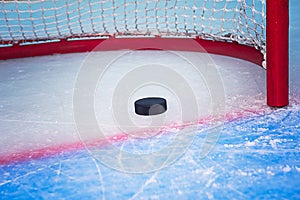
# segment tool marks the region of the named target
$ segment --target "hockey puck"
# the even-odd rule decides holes
[[[149,116],[152,115],[156,115],[164,113],[167,109],[167,104],[166,99],[158,97],[146,97],[148,98],[143,98],[136,101],[135,102],[134,104],[135,108],[135,113],[139,115]]]

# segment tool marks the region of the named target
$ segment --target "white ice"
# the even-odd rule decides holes
[[[0,102],[0,132],[1,136],[0,147],[1,154],[5,155],[25,150],[38,149],[55,145],[72,143],[79,140],[74,120],[73,109],[73,92],[79,70],[89,62],[101,68],[101,63],[105,63],[108,58],[114,57],[117,52],[97,52],[93,53],[82,53],[15,59],[0,61],[0,91],[1,95]],[[198,103],[199,113],[199,118],[207,116],[212,113],[212,101],[205,77],[201,77],[192,65],[186,62],[181,56],[185,55],[190,59],[194,58],[198,61],[201,56],[209,57],[215,65],[222,80],[226,97],[224,104],[226,108],[226,113],[239,112],[246,110],[258,110],[265,107],[265,70],[258,66],[251,63],[228,57],[189,52],[139,51],[128,51],[125,55],[110,64],[98,83],[95,93],[95,111],[99,125],[105,128],[105,134],[117,134],[121,131],[116,127],[111,108],[111,101],[113,93],[119,81],[131,71],[139,66],[157,64],[170,68],[182,76],[193,90]],[[133,103],[136,99],[147,96],[162,96],[167,99],[170,108],[166,114],[166,125],[180,120],[180,112],[186,105],[180,105],[177,95],[171,92],[172,88],[168,88],[155,84],[149,84],[132,92],[130,100],[126,99],[130,116],[138,126],[145,126],[150,123],[147,119],[135,115],[133,109]]]

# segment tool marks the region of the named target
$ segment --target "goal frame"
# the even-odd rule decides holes
[[[171,50],[196,51],[204,51],[208,53],[223,55],[237,58],[252,62],[258,65],[262,65],[263,61],[266,60],[267,104],[272,107],[283,107],[289,105],[289,0],[266,0],[266,57],[258,50],[253,47],[240,44],[236,42],[227,42],[207,40],[198,37],[192,38],[167,38],[158,36],[148,37],[131,37],[117,36],[113,35],[89,38],[74,38],[70,37],[53,41],[41,41],[37,43],[33,41],[26,41],[26,44],[22,41],[15,42],[9,41],[2,42],[7,47],[0,47],[0,60],[37,56],[41,56],[55,54],[60,54],[91,51],[105,40],[107,45],[101,48],[101,50],[139,49],[142,45],[146,51],[152,49]],[[198,43],[203,48],[194,48],[190,46],[191,40]]]

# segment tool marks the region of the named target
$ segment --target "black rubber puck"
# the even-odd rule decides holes
[[[158,97],[149,97],[141,99],[140,99],[134,102],[135,109],[135,113],[139,115],[145,115],[145,116],[162,114],[163,113],[167,110],[167,104],[166,99]]]

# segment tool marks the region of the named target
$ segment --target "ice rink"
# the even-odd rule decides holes
[[[152,51],[120,51],[64,54],[4,60],[0,62],[0,199],[300,199],[300,38],[300,3],[296,0],[290,0],[290,105],[285,108],[273,109],[266,106],[265,81],[265,70],[254,64],[230,57],[192,52]],[[103,134],[99,136],[92,128],[83,126],[90,122],[80,111],[85,108],[84,93],[75,93],[81,86],[89,83],[89,78],[82,81],[80,75],[86,73],[92,78],[94,72],[107,65],[100,79],[94,83],[93,104],[95,119]],[[162,96],[168,100],[168,111],[160,117],[142,117],[134,114],[133,101],[146,96]],[[137,71],[143,67],[154,69],[158,66],[163,70],[158,79],[165,77],[165,84],[145,84],[131,91],[129,99],[121,94],[128,89],[126,83],[138,74],[141,82],[154,74]],[[183,86],[178,75],[185,80],[195,101],[183,93],[179,95],[175,89]],[[213,65],[215,70],[213,76],[203,76],[211,72],[204,70],[207,63]],[[122,123],[124,111],[135,124]],[[115,105],[125,105],[125,111],[112,109]],[[216,88],[222,91],[214,94]],[[176,84],[166,88],[171,82]]]

